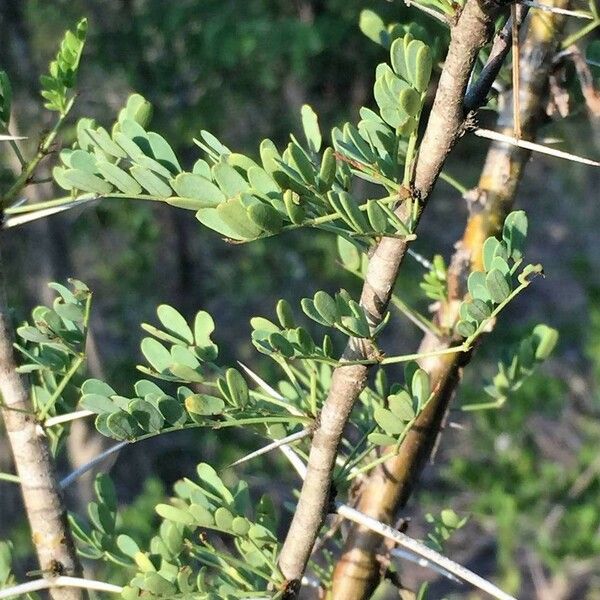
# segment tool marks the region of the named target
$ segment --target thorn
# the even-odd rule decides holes
[[[287,402],[289,401],[266,382],[258,375],[241,362],[237,361],[240,366],[246,373],[263,391],[276,400],[285,402],[288,410],[290,413],[296,416],[304,416],[303,412]]]
[[[553,149],[546,146],[525,140],[519,140],[513,137],[502,134],[491,130],[483,129],[477,129],[473,132],[479,137],[505,143],[555,157],[596,167],[600,166],[600,162],[568,153],[563,151]]]
[[[282,447],[309,436],[312,432],[312,428],[307,428],[300,431],[273,442],[245,456],[226,467],[228,469],[237,466],[257,457],[267,453],[275,449]]]

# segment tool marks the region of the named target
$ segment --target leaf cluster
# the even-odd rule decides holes
[[[58,283],[50,283],[49,287],[58,292],[59,296],[55,300],[52,307],[38,306],[32,312],[33,323],[17,327],[17,335],[26,342],[26,346],[16,345],[26,361],[17,368],[20,373],[30,373],[38,371],[50,371],[54,373],[61,373],[67,370],[73,358],[82,355],[84,351],[91,293],[85,284],[77,280],[70,279],[72,290]]]
[[[370,434],[368,438],[370,442],[379,445],[389,445],[396,444],[410,428],[431,397],[431,388],[428,374],[413,361],[406,364],[404,375],[405,385],[393,384],[388,392],[386,384],[382,382],[378,384],[380,396],[385,397],[385,401],[375,405],[373,416],[379,430]]]
[[[505,359],[498,362],[498,371],[490,384],[484,387],[485,393],[493,399],[492,407],[501,407],[513,393],[517,391],[541,363],[549,357],[554,349],[558,340],[558,331],[544,324],[537,324],[531,334],[522,339],[512,353],[507,355]],[[466,405],[465,409],[476,409],[478,405]]]
[[[459,308],[460,319],[456,326],[457,333],[466,338],[472,336],[485,321],[491,317],[494,309],[506,301],[510,296],[517,283],[517,277],[516,272],[523,260],[523,254],[527,231],[528,221],[524,211],[514,211],[507,216],[503,228],[501,241],[492,236],[487,239],[483,246],[483,261],[484,271],[475,271],[470,274],[467,283],[470,299],[464,301]],[[536,268],[530,265],[518,275],[518,283],[525,282],[527,276]]]
[[[49,74],[41,76],[42,96],[46,101],[44,105],[47,109],[63,114],[67,112],[69,99],[68,92],[74,87],[77,73],[87,34],[87,19],[81,19],[77,25],[74,32],[69,30],[65,34],[56,57],[49,65]]]
[[[243,597],[252,592],[266,591],[269,584],[280,587],[283,580],[276,563],[279,548],[276,531],[277,523],[273,506],[268,497],[263,496],[253,510],[247,484],[242,481],[231,491],[210,465],[202,463],[197,466],[197,482],[187,478],[175,483],[175,495],[168,504],[157,504],[156,511],[163,521],[160,527],[160,534],[152,539],[149,553],[142,553],[131,538],[119,536],[120,545],[136,562],[139,571],[122,593],[124,598],[173,598],[180,594],[184,597],[194,594],[206,599],[219,598],[230,599]],[[212,543],[208,531],[223,534],[231,541],[227,548]],[[197,570],[197,563],[203,566]]]
[[[434,255],[430,270],[424,276],[423,281],[419,284],[420,288],[424,291],[427,297],[433,300],[443,302],[447,300],[447,268],[444,260],[441,255]]]
[[[468,522],[468,517],[460,518],[453,509],[446,508],[441,511],[439,515],[434,515],[429,513],[425,515],[425,520],[432,525],[432,530],[428,532],[427,536],[429,544],[439,552],[443,552],[445,544],[456,531],[464,526]]]

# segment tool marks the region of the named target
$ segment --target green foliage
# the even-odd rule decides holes
[[[485,393],[492,398],[494,402],[479,404],[463,406],[463,410],[474,410],[482,408],[499,408],[518,390],[540,364],[548,358],[554,349],[558,340],[558,332],[554,329],[543,324],[535,325],[531,334],[522,339],[513,352],[507,356],[505,360],[498,362],[498,372],[494,377],[492,383],[484,387]]]
[[[12,573],[12,543],[9,541],[0,541],[0,589],[12,585],[14,582],[14,577]]]
[[[333,297],[323,291],[317,291],[312,299],[304,298],[301,303],[303,312],[311,319],[322,325],[337,328],[347,335],[362,338],[375,338],[387,322],[386,318],[371,333],[365,309],[352,299],[346,290],[342,290]]]
[[[414,362],[409,362],[405,368],[405,385],[401,386],[397,384],[392,386],[387,394],[387,384],[383,382],[379,383],[378,398],[385,397],[387,395],[385,402],[377,401],[374,406],[373,418],[379,429],[368,436],[369,441],[378,445],[388,445],[397,444],[411,428],[416,418],[425,407],[431,396],[430,382],[427,373]]]
[[[528,284],[528,277],[541,271],[541,266],[527,265],[517,276],[516,272],[523,260],[524,245],[527,233],[527,217],[523,211],[514,211],[506,218],[502,234],[502,241],[490,236],[483,245],[483,257],[484,271],[471,272],[468,279],[468,290],[471,298],[462,303],[460,309],[460,319],[456,326],[456,332],[467,339],[476,335],[490,318],[514,295],[516,289],[520,289]],[[521,284],[516,288],[516,283]]]
[[[85,359],[87,332],[92,296],[86,285],[79,280],[70,279],[71,290],[60,283],[50,283],[49,287],[58,293],[52,307],[38,306],[32,312],[32,323],[17,328],[17,335],[23,342],[14,344],[23,358],[17,370],[30,376],[32,396],[38,418],[43,421],[46,417],[69,412],[77,402],[77,388],[78,372]],[[48,434],[54,454],[66,432],[63,425],[49,430]]]
[[[150,553],[142,552],[132,538],[123,535],[118,538],[119,547],[137,563],[138,573],[123,591],[124,600],[136,598],[171,598],[177,594],[216,598],[231,599],[260,594],[271,597],[267,592],[271,585],[277,590],[282,588],[283,578],[277,566],[279,546],[277,539],[277,523],[272,502],[264,495],[253,510],[247,484],[243,481],[230,491],[210,465],[202,463],[197,466],[198,481],[185,479],[175,484],[175,496],[169,504],[157,504],[156,511],[163,520],[158,534],[150,541]],[[215,531],[231,539],[230,550],[214,544],[206,531]]]
[[[72,291],[59,283],[50,283],[50,287],[59,293],[52,308],[40,306],[32,311],[33,324],[21,326],[17,330],[18,336],[28,344],[27,348],[16,346],[28,361],[19,367],[19,372],[24,373],[39,371],[65,372],[74,356],[78,356],[84,352],[84,348],[91,293],[85,284],[77,280],[71,279]]]
[[[414,207],[410,192],[410,172],[416,154],[419,123],[436,56],[418,26],[385,25],[375,13],[363,11],[360,26],[369,37],[390,50],[390,64],[378,65],[373,92],[378,112],[362,107],[358,126],[348,123],[332,130],[328,146],[315,111],[305,104],[300,114],[306,144],[293,135],[283,152],[270,139],[262,140],[257,159],[232,151],[211,133],[202,129],[194,143],[204,152],[188,172],[164,137],[147,129],[152,110],[149,101],[134,93],[109,131],[87,117],[77,122],[75,146],[60,153],[61,166],[55,167],[53,177],[74,199],[109,197],[156,201],[194,212],[199,222],[233,242],[249,242],[303,226],[336,233],[342,265],[357,275],[364,271],[367,251],[377,239],[385,236],[414,239],[414,210],[405,223],[394,212],[403,201]],[[175,430],[197,427],[258,427],[269,439],[280,439],[301,423],[311,428],[330,387],[333,366],[339,364],[329,334],[318,345],[307,329],[298,325],[290,305],[282,299],[276,305],[277,324],[259,316],[252,319],[252,341],[259,351],[269,355],[285,376],[271,378],[272,386],[246,368],[261,390],[251,389],[239,370],[218,365],[219,349],[211,339],[215,326],[211,315],[201,310],[190,324],[177,309],[163,304],[157,308],[158,325],[142,324],[149,335],[140,344],[146,363],[137,368],[146,375],[161,381],[164,389],[146,378],[135,383],[133,398],[123,397],[108,384],[93,378],[81,383],[79,407],[94,412],[98,431],[108,437],[131,442]],[[170,502],[155,505],[162,524],[144,552],[135,537],[121,532],[115,491],[109,478],[101,474],[95,481],[96,500],[88,506],[88,524],[72,516],[71,523],[83,556],[138,571],[123,592],[124,599],[196,597],[206,598],[285,597],[284,579],[278,568],[277,523],[272,503],[264,496],[254,510],[245,481],[230,489],[211,466],[203,463],[197,467],[198,481],[180,480]],[[72,291],[53,283],[60,295],[52,309],[39,307],[34,312],[34,324],[17,330],[28,346],[20,349],[28,361],[19,370],[39,379],[33,387],[38,418],[69,409],[60,403],[83,360],[91,296],[86,286],[75,280]],[[403,385],[388,385],[383,367],[363,393],[352,429],[342,441],[342,463],[335,478],[346,484],[381,460],[380,445],[398,445],[432,397],[429,375],[415,363],[407,363]],[[508,216],[501,240],[487,239],[484,250],[485,271],[469,279],[471,298],[463,304],[457,331],[471,341],[489,321],[538,269],[530,265],[517,275],[527,230],[527,218],[521,210]],[[366,310],[343,289],[333,296],[321,290],[300,303],[307,318],[354,338],[374,342],[389,319],[372,329]],[[497,400],[517,391],[536,364],[548,356],[556,341],[556,331],[540,325],[501,369],[488,393]],[[43,84],[47,107],[64,115],[70,109],[70,95],[83,47],[86,24],[82,20],[75,34],[68,32]],[[434,528],[428,539],[437,548],[466,521],[447,508],[437,517],[427,516]],[[446,300],[446,266],[439,255],[420,286],[431,299]],[[11,88],[0,73],[0,123],[9,112]],[[362,198],[364,188],[354,185],[356,177],[384,188],[384,197]],[[313,567],[324,584],[329,580],[332,561],[325,550],[322,563]],[[457,5],[433,0],[429,4],[452,15]],[[0,544],[0,584],[2,580],[3,548]]]
[[[108,561],[123,566],[129,567],[134,564],[128,553],[124,552],[117,536],[118,529],[117,524],[117,498],[114,486],[110,478],[105,474],[98,474],[94,482],[94,492],[97,499],[89,503],[87,508],[89,524],[72,514],[69,515],[69,520],[73,533],[78,544],[78,553],[87,559]]]
[[[425,275],[422,282],[419,284],[421,288],[430,299],[438,301],[447,301],[447,268],[443,258],[440,254],[433,257],[431,269]]]
[[[261,395],[251,394],[245,379],[235,368],[223,369],[213,362],[217,358],[218,348],[210,339],[215,324],[208,313],[201,311],[196,315],[192,329],[178,311],[167,305],[160,305],[156,311],[163,329],[146,324],[141,327],[155,337],[142,339],[141,349],[150,366],[139,365],[138,369],[151,377],[171,383],[181,383],[193,386],[201,383],[213,390],[214,394],[200,393],[182,384],[172,393],[167,393],[156,384],[146,379],[138,381],[134,387],[135,395],[132,399],[121,396],[108,384],[96,379],[87,379],[81,386],[81,398],[79,406],[96,414],[96,428],[104,435],[119,440],[134,441],[168,431],[199,426],[217,428],[237,425],[268,424],[294,425],[303,418],[293,418],[280,408],[274,409]],[[169,344],[169,350],[163,343]]]
[[[42,75],[41,80],[42,88],[41,95],[46,101],[44,105],[47,109],[64,114],[68,111],[69,99],[69,91],[74,87],[80,60],[82,54],[87,32],[87,19],[82,19],[78,23],[74,32],[70,31],[66,32],[55,59],[49,64],[49,75]]]
[[[10,120],[12,101],[12,90],[9,78],[6,72],[0,69],[0,128],[7,129]]]
[[[425,519],[432,527],[432,531],[428,532],[428,541],[435,550],[442,552],[446,543],[453,534],[467,523],[468,517],[461,518],[451,509],[442,509],[439,515],[426,514]]]
[[[126,197],[163,201],[176,207],[195,211],[199,222],[225,237],[240,243],[276,234],[283,230],[303,226],[316,227],[369,241],[384,235],[410,237],[412,226],[401,221],[392,210],[398,199],[395,194],[361,204],[348,193],[352,174],[382,185],[390,192],[399,184],[398,161],[411,162],[407,144],[401,137],[413,134],[417,126],[432,68],[432,56],[429,47],[407,33],[390,47],[393,69],[383,63],[378,68],[374,94],[382,115],[365,108],[360,111],[362,119],[357,128],[348,123],[331,131],[334,149],[326,147],[319,158],[323,138],[315,112],[306,104],[302,110],[302,122],[307,144],[306,148],[292,135],[287,148],[281,153],[270,139],[260,144],[260,164],[245,155],[232,152],[212,134],[203,130],[195,143],[206,153],[206,159],[198,159],[191,172],[183,171],[171,147],[160,135],[145,130],[146,103],[138,94],[131,97],[125,110],[121,112],[110,134],[89,119],[79,120],[77,146],[60,154],[63,166],[55,167],[53,175],[57,183],[77,197],[80,192],[99,196]],[[141,106],[144,111],[143,123],[137,114]]]
[[[160,305],[157,310],[157,314],[164,329],[160,329],[148,324],[142,324],[142,328],[155,338],[146,338],[142,341],[141,350],[151,367],[138,366],[139,370],[150,376],[168,381],[201,383],[204,379],[203,372],[203,363],[212,364],[218,355],[218,346],[211,341],[210,337],[214,330],[214,322],[209,314],[203,311],[198,312],[194,320],[193,331],[179,312],[167,305]],[[169,345],[170,349],[166,348],[162,341]]]

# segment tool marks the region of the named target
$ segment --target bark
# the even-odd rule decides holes
[[[295,589],[305,569],[320,528],[328,511],[331,480],[335,458],[344,427],[354,404],[365,385],[369,367],[364,365],[348,365],[335,368],[329,393],[321,412],[319,424],[315,431],[309,456],[307,473],[296,510],[280,555],[279,564],[283,574],[290,583],[290,589]],[[420,215],[447,156],[463,131],[465,117],[463,99],[472,68],[480,49],[490,38],[494,22],[503,9],[501,3],[473,0],[468,0],[452,33],[450,45],[415,169],[413,200],[417,202]],[[393,238],[382,238],[371,256],[361,297],[361,304],[369,315],[372,326],[376,326],[384,316],[399,269],[407,248],[406,242]],[[350,339],[341,361],[371,358],[372,349],[364,340]],[[399,215],[404,216],[405,203],[399,207]]]
[[[28,392],[16,369],[6,315],[0,307],[0,392],[2,403],[0,409],[13,455],[31,531],[32,539],[44,576],[60,575],[81,576],[81,567],[77,558],[73,540],[67,522],[66,510],[60,493],[52,459],[46,438],[38,433],[38,424],[33,411]],[[79,600],[82,596],[81,591],[73,588],[65,589],[55,588],[50,591],[50,596],[56,600]]]
[[[359,490],[358,510],[381,521],[392,524],[399,509],[405,506],[438,438],[449,403],[460,380],[461,370],[470,361],[470,354],[434,357],[421,361],[421,365],[429,374],[435,395],[401,445],[398,454],[373,471]],[[498,233],[508,212],[512,209],[517,189],[530,154],[525,150],[494,141],[489,150],[478,187],[469,194],[471,212],[462,239],[458,242],[449,271],[449,302],[440,307],[436,319],[441,325],[452,325],[458,317],[458,309],[466,291],[466,280],[470,270],[482,270],[482,245],[486,238]],[[522,138],[533,140],[545,115],[549,76],[553,58],[558,47],[563,17],[533,10],[526,39],[521,49],[520,74],[520,99]],[[334,571],[332,599],[356,600],[369,598],[380,581],[381,569],[376,556],[383,539],[363,527],[353,525],[347,538],[343,554]],[[498,121],[499,131],[512,136],[513,112],[512,92],[501,96],[501,111]],[[421,343],[420,352],[442,349],[457,341],[452,339],[440,340],[435,335],[426,335]],[[564,7],[567,1],[559,0],[554,5]]]

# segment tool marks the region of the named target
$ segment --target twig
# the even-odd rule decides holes
[[[3,306],[0,306],[0,393],[3,399],[0,409],[15,463],[36,553],[42,570],[47,572],[56,564],[60,564],[66,574],[77,576],[82,572],[75,550],[73,539],[67,523],[66,512],[57,481],[54,466],[46,439],[37,435],[37,421],[32,417],[32,408],[29,394],[16,370],[9,330]],[[74,591],[66,591],[51,595],[57,600],[79,600],[81,593]]]
[[[498,33],[495,38],[488,58],[477,80],[471,83],[465,96],[464,105],[466,111],[468,112],[477,110],[485,101],[488,93],[500,70],[511,48],[512,27],[513,19],[509,18],[502,29]],[[518,14],[518,27],[522,23],[527,13],[528,9],[527,7]]]
[[[463,100],[470,74],[479,52],[491,37],[494,22],[504,8],[500,3],[467,0],[452,33],[450,45],[415,167],[413,186],[414,202],[401,204],[396,215],[402,220],[408,218],[408,210],[414,209],[415,225],[419,218],[447,157],[462,133],[464,121]],[[279,566],[287,581],[300,581],[328,509],[329,493],[338,447],[351,411],[366,383],[369,365],[359,364],[343,364],[334,369],[328,396],[324,402],[309,454],[307,475],[302,488],[298,504],[280,554]],[[371,327],[376,328],[384,317],[397,274],[407,249],[406,241],[384,237],[377,245],[370,258],[360,303],[368,315]],[[367,358],[372,349],[364,340],[351,338],[342,357],[343,361],[359,361]]]
[[[71,98],[66,106],[64,111],[59,117],[54,126],[42,140],[37,154],[27,164],[9,189],[0,199],[0,209],[5,208],[10,205],[11,201],[16,197],[32,176],[42,159],[47,155],[55,140],[57,135],[73,106],[75,98]]]
[[[596,167],[600,166],[600,162],[555,149],[529,141],[512,137],[501,133],[485,129],[474,129],[474,134],[479,137],[506,143],[518,147],[578,163]]]
[[[20,479],[17,475],[6,473],[0,473],[0,481],[5,481],[13,483],[20,483]]]
[[[76,577],[64,576],[58,576],[56,577],[39,579],[0,590],[0,599],[6,599],[50,588],[78,588],[119,594],[123,591],[122,587],[104,582]]]

